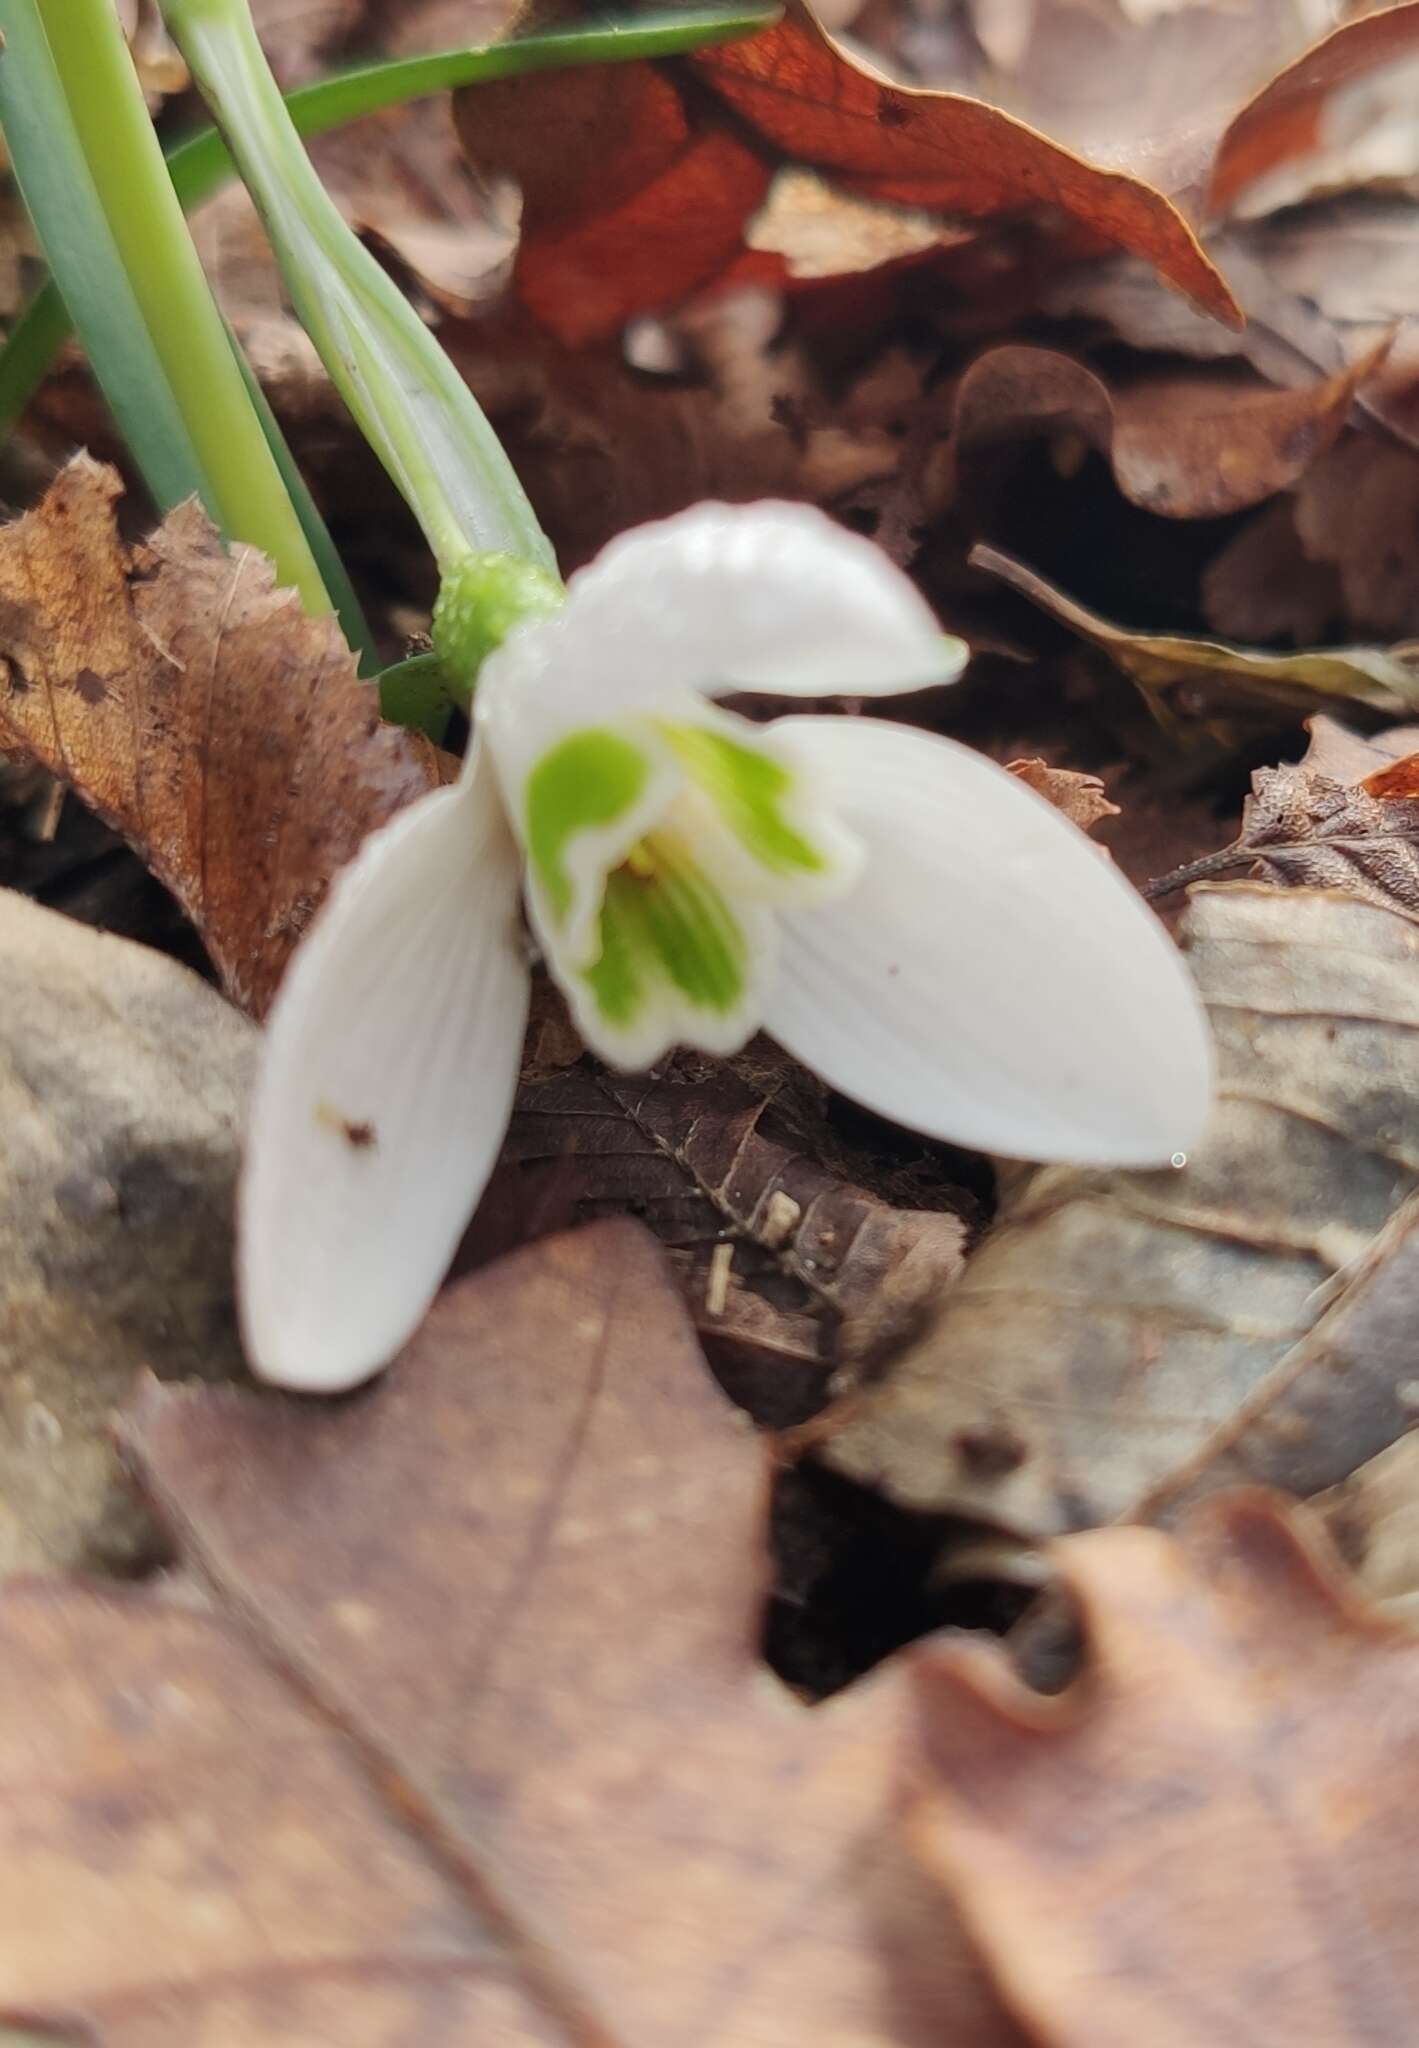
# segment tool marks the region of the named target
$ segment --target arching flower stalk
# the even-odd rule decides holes
[[[1210,1038],[1190,977],[1160,925],[1108,862],[1046,802],[979,755],[949,740],[872,718],[807,715],[750,724],[713,701],[727,693],[882,696],[953,679],[965,659],[908,580],[873,547],[801,505],[741,507],[707,505],[618,539],[555,600],[550,582],[479,671],[472,741],[459,783],[421,799],[366,842],[297,952],[270,1018],[241,1191],[240,1282],[247,1347],[256,1370],[287,1387],[337,1391],[382,1367],[421,1320],[498,1156],[516,1085],[531,975],[522,912],[590,1047],[614,1066],[645,1068],[681,1042],[727,1054],[762,1027],[839,1091],[918,1131],[1012,1157],[1159,1165],[1197,1140],[1211,1096]],[[487,558],[469,564],[477,595],[446,579],[438,623],[445,643],[474,639],[489,610]]]

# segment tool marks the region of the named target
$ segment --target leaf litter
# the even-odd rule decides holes
[[[469,1258],[586,1216],[644,1215],[663,1251],[614,1220],[530,1248],[453,1287],[387,1385],[337,1410],[202,1392],[145,1396],[126,1441],[187,1567],[139,1588],[9,1587],[0,1776],[21,1786],[9,1897],[37,1938],[0,1963],[7,2017],[122,2042],[622,2038],[1051,2041],[1406,2038],[1414,1988],[1388,1928],[1413,1915],[1386,1821],[1408,1765],[1412,1651],[1335,1584],[1311,1525],[1254,1502],[1195,1504],[1238,1479],[1309,1494],[1364,1584],[1412,1614],[1415,1232],[1412,805],[1403,738],[1314,722],[1312,754],[1293,766],[1298,718],[1322,705],[1369,725],[1413,707],[1412,193],[1373,184],[1362,105],[1380,128],[1417,10],[1326,30],[1315,9],[1098,13],[974,9],[990,64],[943,59],[940,22],[864,10],[850,54],[797,12],[765,36],[694,59],[464,95],[459,118],[479,165],[525,172],[522,247],[448,179],[449,136],[391,121],[378,151],[329,152],[338,194],[438,327],[509,437],[569,564],[620,528],[708,493],[805,495],[874,532],[985,650],[960,693],[908,713],[989,747],[1138,865],[1149,814],[1171,821],[1165,865],[1223,860],[1251,881],[1193,893],[1184,942],[1216,1016],[1225,1082],[1214,1132],[1176,1174],[1001,1173],[850,1124],[770,1054],[731,1071],[614,1079],[533,1042],[500,1202],[475,1225]],[[259,1013],[329,878],[364,832],[441,773],[428,751],[380,727],[331,630],[308,623],[187,509],[137,546],[114,523],[114,480],[81,463],[0,547],[1,630],[4,742],[66,777],[178,892],[233,998]],[[218,288],[326,496],[379,503],[236,208],[210,231]],[[976,1617],[1001,1629],[1044,1576],[1084,1620],[1080,1684],[1043,1705],[984,1652],[913,1652],[811,1712],[761,1669],[762,1597],[782,1667],[822,1691],[935,1621],[973,1618],[958,1591],[972,1573],[996,1590]],[[429,6],[390,27],[356,1],[266,14],[288,79],[365,40],[464,34]],[[831,1645],[820,1684],[783,1653],[783,1613],[857,1569],[858,1641]],[[369,547],[392,647],[428,617],[397,519]],[[662,1257],[721,1380],[778,1438],[777,1557],[766,1555],[764,1458],[706,1381]],[[32,408],[48,446],[113,445],[70,366]],[[576,182],[518,142],[555,103],[593,168]],[[990,565],[1083,638],[1067,640],[965,567],[982,542]],[[1190,133],[1150,120],[1148,81],[1189,77]],[[33,1554],[112,1565],[118,1554],[73,1522]],[[1206,182],[1244,212],[1194,235],[1180,206]],[[119,1352],[74,1439],[92,1445],[130,1367]],[[1346,1732],[1348,1711],[1393,1737],[1379,1764]],[[120,1504],[140,1558],[168,1540]],[[1063,1535],[1122,1517],[1180,1527]],[[1298,1871],[1335,1903],[1319,1923]],[[98,1300],[94,1347],[122,1311]],[[1112,684],[1096,648],[1145,686]]]
[[[0,1954],[0,2015],[117,2042],[465,2039],[473,2025],[503,2040],[973,2042],[1121,2040],[1177,2002],[1179,1957],[1209,1934],[1219,1845],[1248,1830],[1248,1861],[1227,1882],[1260,1887],[1284,1997],[1333,2012],[1354,1972],[1319,1931],[1307,1860],[1319,1853],[1370,1924],[1366,2012],[1408,2011],[1413,1992],[1398,1940],[1414,1884],[1394,1797],[1368,1805],[1338,1861],[1323,1818],[1369,1763],[1338,1731],[1396,1698],[1419,1650],[1338,1588],[1314,1538],[1248,1497],[1175,1538],[1127,1530],[1071,1540],[1056,1555],[1086,1620],[1090,1679],[1052,1703],[1025,1692],[995,1653],[946,1646],[909,1655],[818,1710],[798,1705],[759,1668],[753,1635],[761,1587],[765,1457],[704,1376],[684,1314],[636,1227],[617,1221],[544,1242],[451,1289],[400,1366],[364,1400],[323,1408],[224,1392],[145,1390],[124,1429],[128,1451],[209,1596],[180,1581],[110,1592],[54,1580],[17,1582],[0,1595],[5,1924],[24,1933]],[[1307,1757],[1276,1816],[1275,1729],[1304,1701]],[[1386,1782],[1413,1766],[1413,1708],[1386,1717]],[[1170,1831],[1168,1913],[1154,1913],[1153,1842],[1159,1813]],[[421,1498],[370,1542],[371,1500]],[[1068,1825],[1082,1774],[1095,1788],[1088,1835]],[[1245,1972],[1210,1985],[1211,2010],[1249,1994]],[[1121,1888],[1149,1941],[1132,1941],[1112,1905]],[[1185,2004],[1155,2037],[1191,2040]],[[958,1912],[978,1937],[991,1977],[973,1960]]]

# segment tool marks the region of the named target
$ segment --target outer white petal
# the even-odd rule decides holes
[[[765,1028],[838,1090],[910,1127],[1008,1157],[1135,1165],[1160,1164],[1196,1143],[1208,1115],[1212,1077],[1210,1034],[1191,977],[1163,928],[1108,862],[1045,801],[981,756],[945,739],[870,720],[816,718],[781,722],[840,788],[844,817],[868,843],[868,861],[857,887],[832,905],[781,915],[781,970],[765,1011]]]
[[[810,506],[768,501],[744,506],[709,503],[622,535],[570,581],[566,603],[554,618],[522,628],[484,665],[479,684],[479,707],[524,705],[539,676],[554,676],[552,695],[570,727],[632,709],[660,711],[688,688],[706,694],[758,690],[790,695],[889,694],[954,680],[968,659],[964,644],[943,634],[923,597],[882,551]]]
[[[529,978],[518,927],[520,867],[487,770],[416,802],[370,839],[342,875],[288,970],[267,1024],[239,1196],[239,1293],[244,1334],[251,1365],[263,1378],[300,1390],[338,1392],[383,1367],[423,1318],[495,1161],[505,1129],[520,1062]]]

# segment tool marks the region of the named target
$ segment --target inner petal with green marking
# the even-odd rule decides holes
[[[529,903],[552,972],[575,1009],[583,1035],[602,1056],[624,1067],[645,1066],[682,1041],[716,1052],[737,1049],[756,1028],[777,938],[771,907],[813,902],[848,887],[857,871],[858,845],[835,821],[816,783],[783,747],[746,721],[689,702],[674,719],[644,712],[562,734],[537,758],[524,783],[521,820],[528,865]]]
[[[599,926],[600,952],[593,964],[557,976],[573,1000],[585,1037],[605,1057],[627,1067],[648,1064],[679,1041],[717,1050],[737,1048],[757,1026],[759,988],[773,933],[765,912],[758,906],[732,907],[726,894],[677,830],[667,826],[645,836],[607,880]]]
[[[738,856],[734,863],[740,883],[764,900],[793,903],[838,893],[856,873],[858,849],[827,812],[809,779],[756,727],[727,713],[716,713],[712,722],[655,720],[655,728]]]

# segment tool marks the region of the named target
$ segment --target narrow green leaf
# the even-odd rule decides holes
[[[195,492],[224,531],[261,547],[315,615],[330,610],[330,600],[256,416],[183,219],[110,0],[0,0],[0,114],[16,176],[56,279],[66,295],[96,375],[148,484],[164,510]]]
[[[34,0],[0,0],[0,120],[21,194],[113,414],[159,502],[168,507],[195,493],[206,497],[204,472],[129,279],[74,126]]]
[[[257,377],[232,334],[231,343],[259,421],[347,641],[358,658],[359,674],[371,678],[379,668],[380,656],[347,571]]]

